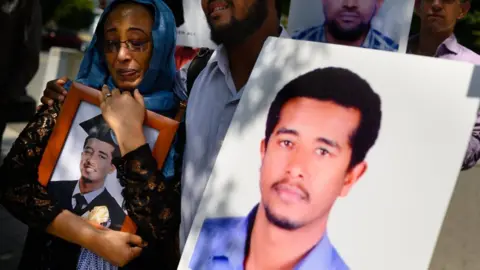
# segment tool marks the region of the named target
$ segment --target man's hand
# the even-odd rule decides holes
[[[53,105],[55,101],[63,102],[64,101],[67,94],[67,90],[63,87],[65,83],[69,80],[67,77],[63,77],[58,79],[54,80],[48,82],[42,96],[41,101],[42,103],[46,105],[51,106]]]
[[[86,248],[105,259],[112,264],[121,267],[125,266],[129,262],[140,255],[142,251],[142,248],[146,246],[141,237],[136,235],[124,232],[116,231],[105,228],[98,230],[100,237],[96,237],[94,242],[90,244]]]

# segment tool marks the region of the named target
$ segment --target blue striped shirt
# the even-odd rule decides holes
[[[190,270],[243,270],[247,247],[249,245],[248,240],[258,207],[258,204],[250,213],[247,217],[239,218],[230,217],[206,219],[203,225],[192,256],[189,266]],[[304,257],[294,268],[294,270],[349,270],[349,268],[344,262],[331,243],[326,233],[319,241]]]
[[[387,51],[398,51],[399,46],[395,41],[379,32],[379,31],[372,28],[371,27],[361,47],[366,48],[382,50]],[[321,42],[327,43],[327,41],[323,24],[322,26],[317,26],[311,27],[307,29],[294,32],[292,36],[293,39],[310,41]]]

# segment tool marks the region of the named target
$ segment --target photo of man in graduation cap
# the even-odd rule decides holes
[[[126,216],[125,212],[106,188],[106,179],[108,175],[114,173],[116,169],[112,161],[121,155],[113,132],[100,114],[79,124],[88,135],[84,142],[80,162],[80,176],[79,180],[61,180],[51,181],[48,187],[63,207],[82,217],[114,230],[120,230]]]

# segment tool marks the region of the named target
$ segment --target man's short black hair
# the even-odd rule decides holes
[[[352,155],[349,168],[352,168],[365,159],[366,154],[376,141],[380,127],[381,117],[381,101],[379,95],[374,92],[369,83],[353,72],[343,68],[329,67],[325,68],[316,69],[300,76],[286,84],[279,92],[270,107],[267,118],[265,137],[267,144],[270,137],[279,121],[282,108],[291,100],[297,98],[309,98],[324,101],[330,101],[344,107],[357,109],[361,115],[360,123],[356,130],[350,136],[350,145],[352,149]]]

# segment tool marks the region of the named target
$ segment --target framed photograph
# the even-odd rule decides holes
[[[304,270],[355,269],[381,270],[428,269],[441,227],[454,190],[479,107],[480,67],[468,63],[351,47],[270,37],[266,42],[252,72],[216,160],[183,251],[179,269],[219,269],[227,265],[232,269],[300,269]],[[194,168],[193,164],[184,164],[188,168]],[[185,193],[189,187],[183,187]]]
[[[288,31],[294,39],[354,46],[366,48],[405,53],[414,4],[414,0],[399,1],[395,0],[369,0],[355,1],[333,0],[291,0],[288,22]]]
[[[122,188],[117,177],[116,169],[111,160],[120,157],[120,151],[114,134],[103,119],[98,98],[98,90],[77,83],[73,83],[61,110],[39,167],[39,181],[48,188],[64,207],[96,224],[102,225],[111,229],[135,233],[136,227],[132,220],[128,217],[123,206]],[[160,169],[163,165],[171,145],[179,122],[147,110],[144,126],[144,134]]]

